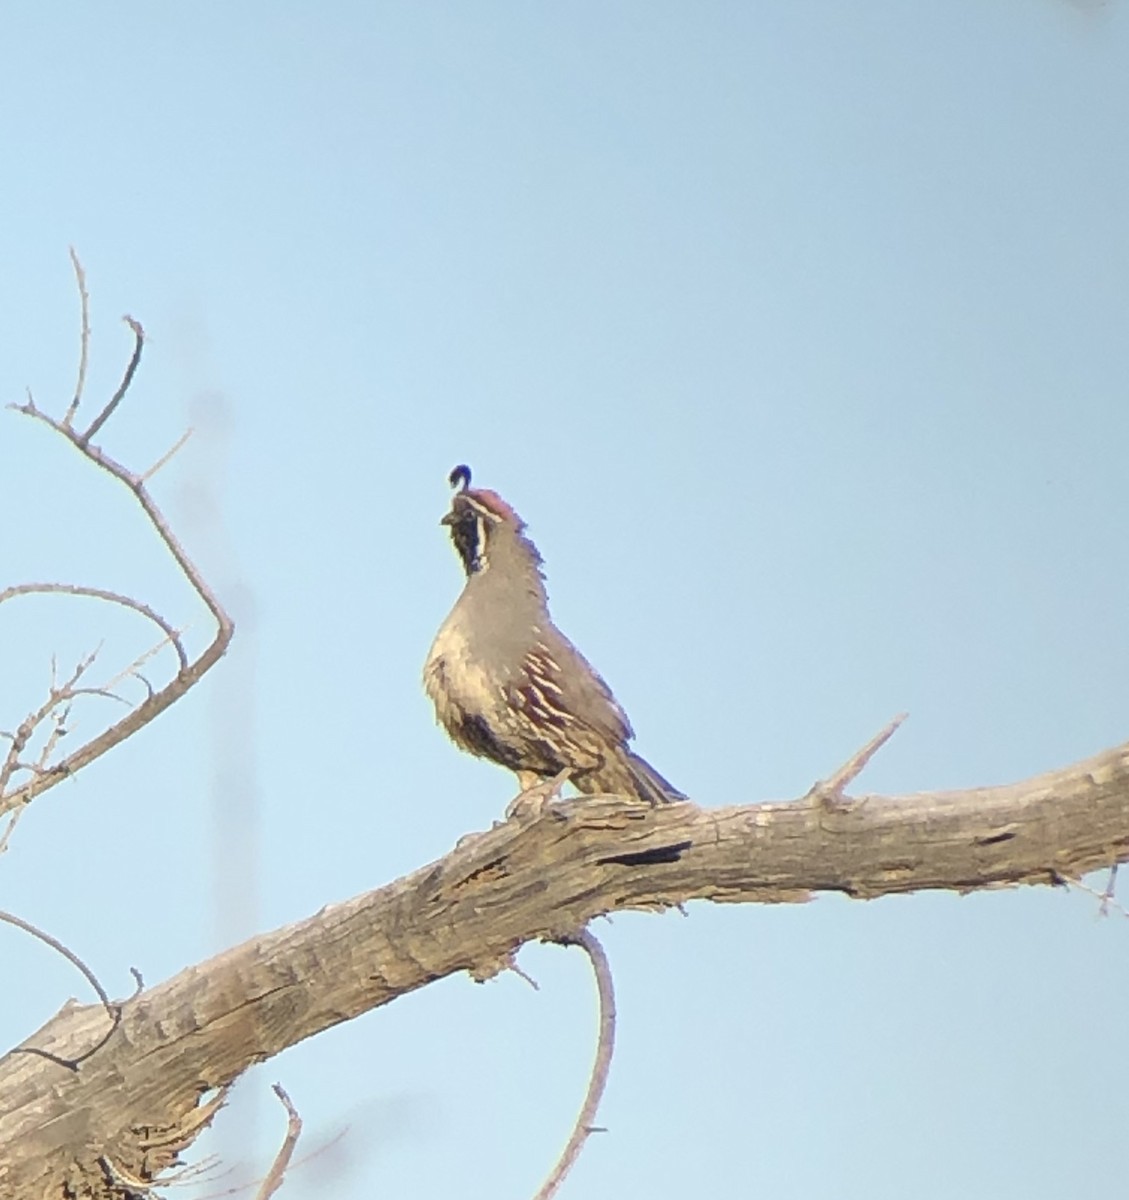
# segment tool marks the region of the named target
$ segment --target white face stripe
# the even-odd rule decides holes
[[[475,498],[469,495],[463,494],[460,498],[462,503],[473,509],[480,519],[486,519],[492,522],[497,522],[503,519],[501,516],[479,501]]]
[[[481,572],[486,570],[489,564],[487,555],[486,522],[483,516],[479,515],[477,519],[477,526],[476,533],[477,537],[476,556],[477,570]]]

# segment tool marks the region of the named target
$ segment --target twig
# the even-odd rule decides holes
[[[176,631],[172,638],[166,637],[138,655],[129,665],[125,667],[103,685],[102,694],[113,695],[109,689],[128,679],[135,679],[140,681],[144,684],[149,695],[153,694],[152,686],[148,682],[140,673],[140,668],[169,644],[175,645],[181,631]]]
[[[0,604],[18,596],[27,595],[60,594],[93,598],[123,606],[145,617],[159,627],[176,651],[181,669],[187,668],[189,660],[178,630],[169,622],[149,606],[121,593],[91,586],[63,583],[27,583],[8,587],[0,591]]]
[[[534,1200],[547,1200],[554,1196],[578,1157],[587,1139],[592,1133],[604,1131],[594,1126],[593,1122],[607,1082],[614,1048],[616,1015],[613,982],[606,954],[597,938],[585,928],[576,934],[559,939],[562,945],[578,945],[588,955],[596,979],[599,1001],[599,1029],[596,1055],[587,1092],[571,1136],[554,1168],[536,1195]]]
[[[1086,884],[1080,878],[1073,878],[1068,881],[1070,885],[1098,900],[1099,904],[1097,916],[1103,917],[1114,911],[1125,917],[1129,917],[1129,910],[1115,898],[1115,886],[1117,871],[1117,863],[1110,869],[1110,876],[1105,888],[1100,892]]]
[[[26,1053],[46,1058],[62,1066],[77,1070],[79,1064],[102,1047],[116,1029],[121,1019],[121,1007],[112,1002],[92,970],[72,951],[57,939],[24,919],[0,909],[0,920],[22,930],[55,950],[80,971],[96,993],[111,1021],[110,1029],[95,1045],[76,1058],[67,1060],[48,1051],[32,1047],[17,1047],[11,1053]]]
[[[138,477],[141,483],[146,483],[164,466],[168,463],[193,435],[194,429],[189,427],[177,440],[168,451]]]
[[[1123,907],[1117,903],[1115,899],[1118,864],[1115,862],[1111,867],[1106,887],[1103,892],[1102,904],[1100,910],[1100,915],[1105,915],[1110,904],[1116,905],[1123,912],[1125,911]]]
[[[510,970],[529,985],[534,990],[540,991],[539,983],[523,969],[512,959],[508,964]]]
[[[87,371],[90,334],[89,313],[89,295],[86,287],[85,272],[73,246],[68,249],[80,297],[81,317],[80,357],[76,383],[73,398],[64,415],[63,424],[69,428],[79,407],[84,389]]]
[[[858,776],[881,747],[888,741],[907,718],[909,713],[901,713],[836,771],[829,779],[817,782],[809,792],[808,797],[832,805],[843,801],[845,788]]]
[[[302,1122],[300,1116],[283,1087],[277,1083],[271,1086],[289,1114],[286,1136],[270,1169],[256,1193],[256,1200],[266,1200],[275,1193],[284,1181],[284,1177],[302,1129]]]
[[[85,448],[114,412],[128,391],[140,362],[145,339],[144,330],[140,323],[130,316],[125,314],[122,319],[130,328],[134,335],[134,349],[118,387],[110,400],[104,407],[84,433],[77,436],[77,443],[80,448]]]
[[[11,814],[9,821],[2,835],[0,835],[0,854],[3,854],[7,849],[9,842],[20,819],[26,809],[26,806],[14,810]]]
[[[70,714],[70,707],[69,702],[62,711],[52,713],[53,727],[44,742],[37,760],[34,764],[19,764],[19,769],[29,770],[33,776],[44,776],[48,774],[47,763],[59,742],[67,732],[66,723]],[[70,693],[72,696],[81,694],[94,693],[98,689],[79,689]]]
[[[302,1156],[291,1161],[287,1168],[290,1173],[317,1158],[331,1149],[350,1132],[350,1127],[345,1125],[326,1141]],[[240,1195],[255,1186],[255,1181],[233,1185],[221,1191],[212,1191],[200,1196],[198,1200],[221,1200],[226,1197]],[[179,1183],[186,1172],[181,1171],[175,1176],[166,1176],[162,1178],[162,1186],[167,1186],[172,1183]],[[230,1175],[235,1169],[230,1166],[216,1178],[222,1178],[224,1174]]]
[[[95,651],[79,662],[69,679],[60,688],[55,681],[55,665],[52,663],[52,684],[46,701],[36,710],[28,715],[10,738],[8,754],[0,768],[0,814],[22,807],[41,791],[53,785],[57,780],[50,781],[37,788],[34,780],[7,795],[7,787],[20,762],[20,756],[38,727],[54,710],[58,705],[69,700],[73,689],[92,664],[96,655]],[[62,763],[53,770],[62,770]]]
[[[146,606],[109,592],[101,597],[122,603],[157,623],[177,650],[181,666],[176,676],[162,688],[152,693],[128,714],[57,763],[44,779],[35,779],[0,799],[0,814],[19,809],[36,796],[87,765],[148,724],[190,689],[223,656],[234,634],[234,623],[179,541],[145,486],[146,476],[136,474],[91,443],[92,437],[103,427],[127,393],[138,367],[145,338],[143,327],[131,317],[124,318],[134,334],[134,349],[121,381],[111,400],[82,434],[72,427],[73,403],[61,420],[39,410],[29,392],[26,404],[11,406],[57,432],[97,467],[123,484],[134,498],[188,582],[216,622],[218,630],[209,646],[194,660],[190,662],[174,628]],[[80,296],[86,295],[85,276],[75,259]],[[74,594],[97,595],[98,590],[74,588]],[[88,318],[84,315],[84,341],[88,339]]]

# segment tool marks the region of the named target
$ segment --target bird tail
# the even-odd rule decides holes
[[[642,757],[628,750],[624,750],[624,764],[629,774],[637,797],[653,805],[686,800],[687,796],[672,785]]]

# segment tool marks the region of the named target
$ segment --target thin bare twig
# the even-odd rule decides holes
[[[312,1150],[297,1158],[291,1160],[287,1168],[288,1172],[292,1173],[300,1167],[324,1154],[340,1142],[350,1131],[350,1127],[346,1124],[332,1136]],[[210,1191],[199,1197],[199,1200],[219,1200],[223,1198],[242,1194],[256,1186],[257,1180],[230,1186],[221,1191]],[[161,1182],[163,1187],[173,1183],[179,1183],[188,1171],[180,1171],[173,1175],[163,1176]],[[234,1167],[229,1167],[215,1177],[215,1182],[233,1172]],[[203,1165],[199,1175],[208,1168]]]
[[[18,1047],[11,1052],[36,1055],[76,1071],[79,1064],[104,1045],[120,1023],[121,1015],[120,1006],[112,1002],[92,970],[72,951],[57,939],[24,919],[6,911],[0,910],[0,920],[22,930],[55,950],[80,971],[96,993],[111,1021],[110,1029],[95,1045],[76,1058],[67,1060],[48,1051],[32,1047]]]
[[[153,688],[140,673],[140,668],[169,644],[171,639],[165,638],[141,653],[127,666],[120,671],[103,685],[103,693],[107,695],[113,695],[108,689],[114,687],[119,683],[131,678],[143,683],[149,696],[153,695]]]
[[[9,752],[0,768],[0,814],[22,807],[41,791],[53,785],[58,780],[44,781],[41,787],[36,787],[36,779],[8,794],[7,788],[20,762],[20,756],[38,727],[56,708],[60,703],[65,703],[70,697],[73,689],[95,660],[97,652],[93,652],[77,664],[68,680],[60,688],[55,681],[55,664],[52,662],[52,683],[48,697],[39,708],[27,716],[10,738]],[[62,769],[61,763],[53,770],[58,771]]]
[[[288,1112],[288,1122],[286,1136],[270,1169],[256,1193],[256,1200],[266,1200],[275,1193],[282,1184],[288,1167],[302,1129],[301,1118],[286,1092],[280,1084],[276,1083],[271,1087]]]
[[[844,793],[847,786],[854,781],[881,747],[888,741],[907,718],[909,713],[900,713],[892,721],[836,771],[829,779],[817,782],[809,792],[808,797],[833,805],[844,800]]]
[[[131,707],[130,701],[105,687],[82,687],[71,690],[71,697],[87,696],[112,700],[127,707]],[[63,715],[69,715],[69,710]]]
[[[51,684],[47,700],[21,723],[15,734],[0,730],[0,736],[10,741],[9,751],[0,767],[0,813],[9,810],[4,802],[7,785],[18,772],[31,774],[31,782],[22,788],[20,794],[24,797],[0,839],[0,855],[5,851],[22,811],[37,792],[53,785],[61,769],[59,765],[49,766],[49,762],[60,741],[67,734],[72,701],[79,697],[88,696],[114,700],[131,708],[129,701],[108,689],[120,679],[135,676],[137,667],[169,642],[164,638],[155,649],[147,651],[136,659],[127,670],[103,687],[81,687],[76,684],[94,662],[98,651],[93,652],[80,662],[70,678],[60,687],[57,680],[57,664],[53,655],[51,665]],[[34,762],[25,761],[20,755],[40,725],[50,717],[53,725]]]
[[[1100,891],[1091,887],[1078,878],[1073,878],[1067,881],[1073,887],[1096,899],[1099,903],[1097,916],[1103,917],[1108,915],[1112,912],[1116,912],[1125,917],[1129,918],[1129,910],[1115,898],[1115,887],[1117,872],[1117,863],[1110,870],[1110,875],[1105,888]]]
[[[192,436],[194,431],[190,426],[177,440],[168,451],[138,477],[141,483],[147,483],[163,466],[167,464]]]
[[[509,966],[509,970],[523,980],[534,990],[540,990],[539,983],[514,961],[510,961]]]
[[[44,742],[36,762],[32,764],[18,764],[18,769],[30,771],[33,777],[48,775],[47,763],[61,739],[67,732],[66,723],[70,714],[70,706],[68,702],[65,708],[51,714],[53,724],[50,732]],[[70,692],[71,696],[97,691],[95,689],[81,689]]]
[[[89,313],[89,297],[86,285],[85,272],[73,246],[68,249],[80,296],[81,319],[80,356],[77,377],[73,398],[64,415],[63,424],[69,428],[80,404],[85,385],[87,371],[90,334]]]
[[[10,586],[0,591],[0,604],[18,596],[31,595],[58,594],[93,598],[125,607],[145,617],[160,628],[176,651],[181,669],[187,668],[189,660],[178,630],[169,622],[148,605],[123,594],[106,589],[91,586],[63,583],[27,583]]]
[[[587,928],[560,940],[563,945],[577,945],[588,955],[595,976],[599,1000],[599,1029],[596,1055],[587,1092],[571,1136],[556,1165],[536,1195],[534,1200],[550,1200],[556,1193],[574,1164],[589,1136],[595,1132],[604,1132],[593,1124],[607,1081],[614,1049],[616,1012],[613,983],[609,964],[601,943]]]
[[[1116,862],[1111,866],[1106,887],[1103,892],[1103,899],[1100,914],[1104,916],[1111,904],[1119,908],[1124,913],[1124,908],[1115,900],[1118,865]]]
[[[81,448],[85,447],[111,416],[127,393],[139,365],[145,339],[144,330],[140,323],[130,316],[125,314],[122,319],[134,333],[134,348],[120,383],[113,396],[83,434],[78,435],[76,444]]]
[[[12,812],[7,825],[2,835],[0,835],[0,855],[6,851],[11,838],[18,823],[27,806],[16,809]]]

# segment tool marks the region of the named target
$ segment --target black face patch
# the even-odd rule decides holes
[[[468,577],[483,567],[485,548],[483,544],[484,531],[482,518],[468,505],[455,505],[447,519],[453,543],[462,561]]]

